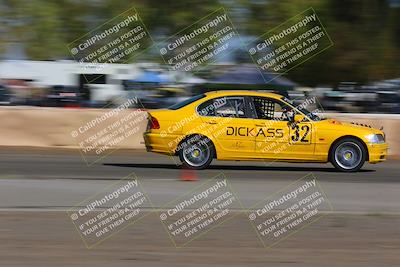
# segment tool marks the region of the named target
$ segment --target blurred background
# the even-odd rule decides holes
[[[293,99],[299,99],[309,96],[318,96],[324,110],[357,113],[400,113],[400,0],[350,0],[345,2],[332,0],[302,0],[290,1],[254,0],[250,1],[226,0],[190,1],[190,5],[184,0],[167,1],[155,0],[150,1],[94,0],[83,1],[69,0],[52,1],[48,0],[1,0],[0,5],[0,105],[20,105],[62,107],[101,107],[121,96],[132,94],[139,95],[145,108],[163,108],[200,92],[223,89],[243,89],[276,91]],[[88,73],[73,60],[67,46],[72,41],[133,6],[137,10],[155,43],[159,43],[199,19],[223,6],[243,40],[251,40],[308,8],[313,7],[334,43],[333,47],[293,69],[286,74],[266,83],[238,39],[235,49],[199,71],[193,72],[171,72],[164,63],[155,45],[127,64],[113,64],[106,72]],[[84,75],[91,75],[94,81],[89,84],[85,82]],[[277,74],[265,73],[273,77]]]
[[[304,267],[315,266],[388,267],[399,266],[400,232],[399,164],[400,152],[400,30],[400,0],[132,0],[0,0],[0,266],[152,266],[257,266]],[[273,91],[297,100],[316,96],[327,116],[343,121],[361,123],[384,129],[390,158],[383,164],[365,166],[361,172],[347,174],[336,172],[330,165],[269,162],[215,162],[208,169],[188,174],[179,167],[178,159],[146,152],[142,134],[148,124],[144,120],[138,132],[116,146],[117,150],[107,157],[90,157],[90,162],[99,161],[90,166],[77,150],[80,146],[72,134],[106,112],[98,107],[112,107],[123,97],[138,96],[144,108],[164,108],[202,91],[240,89]],[[245,214],[219,226],[183,249],[176,249],[163,228],[157,213],[187,192],[221,173],[225,175],[246,210],[311,173],[316,176],[334,209],[320,210],[328,216],[310,225],[267,251],[259,241]],[[137,10],[155,44],[163,44],[171,36],[219,8],[224,8],[240,36],[233,38],[230,53],[223,53],[212,63],[190,72],[173,71],[165,64],[156,45],[151,46],[128,62],[117,62],[104,68],[88,68],[73,59],[68,44],[133,6]],[[101,192],[134,171],[153,203],[144,210],[152,214],[92,250],[87,250],[65,211],[77,205],[82,200]],[[260,73],[243,44],[255,39],[310,7],[314,9],[335,45],[280,76],[270,70]],[[199,182],[181,182],[188,175]]]

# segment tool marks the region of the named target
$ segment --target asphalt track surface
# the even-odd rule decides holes
[[[200,181],[192,183],[186,183],[179,181],[182,171],[176,158],[139,151],[118,151],[90,166],[85,163],[79,152],[75,150],[21,149],[2,149],[0,153],[0,209],[27,208],[68,209],[87,197],[100,191],[108,185],[125,177],[131,173],[135,173],[156,208],[160,207],[189,191],[197,185],[222,173],[227,177],[245,207],[250,207],[291,183],[311,173],[315,176],[325,191],[336,212],[389,213],[400,213],[400,161],[391,161],[374,165],[366,164],[360,173],[344,173],[338,172],[329,164],[317,164],[246,162],[230,162],[214,161],[212,166],[206,170],[197,171],[195,175]]]
[[[57,149],[1,148],[0,156],[0,266],[208,266],[398,266],[400,245],[400,161],[390,161],[376,165],[366,164],[361,172],[347,174],[335,171],[331,165],[248,162],[215,162],[209,169],[196,172],[197,182],[183,182],[179,180],[182,172],[175,159],[142,151],[118,151],[88,167],[77,150]],[[186,247],[177,249],[173,246],[160,222],[158,213],[152,210],[164,210],[171,201],[221,173],[226,177],[246,209],[251,207],[300,178],[311,173],[316,177],[332,205],[332,210],[321,211],[327,215],[270,249],[264,249],[242,211],[238,210],[239,216],[209,232]],[[124,230],[95,248],[87,250],[65,211],[131,173],[135,173],[155,207],[148,207],[149,216]]]

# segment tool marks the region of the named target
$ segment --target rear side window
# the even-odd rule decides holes
[[[246,116],[245,107],[245,101],[244,97],[220,97],[222,98],[217,98],[209,100],[201,104],[197,109],[199,114],[203,116],[228,117],[243,118],[247,117]]]
[[[205,97],[205,94],[200,94],[202,95],[197,95],[183,101],[173,105],[169,107],[168,108],[168,109],[175,110],[179,109],[192,103],[196,101]]]

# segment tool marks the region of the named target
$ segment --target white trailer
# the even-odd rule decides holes
[[[29,80],[39,87],[68,86],[78,87],[81,92],[88,88],[90,92],[90,100],[96,102],[106,102],[111,101],[117,97],[126,95],[122,84],[122,80],[128,80],[133,79],[140,74],[140,69],[132,64],[106,64],[98,65],[78,63],[74,61],[36,61],[14,60],[0,61],[0,79],[17,80]]]

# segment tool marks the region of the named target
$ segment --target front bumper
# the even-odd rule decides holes
[[[382,144],[368,144],[369,159],[369,163],[377,163],[385,161],[387,157],[388,153],[388,144],[386,143]]]

